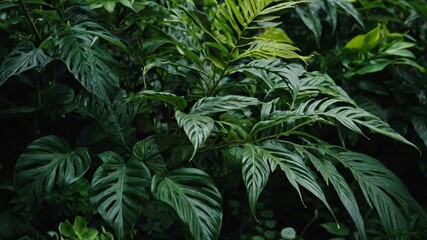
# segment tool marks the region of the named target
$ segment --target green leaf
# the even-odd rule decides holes
[[[82,133],[86,133],[81,142],[88,144],[92,143],[107,137],[114,143],[125,148],[130,151],[129,146],[133,144],[134,140],[134,134],[135,130],[132,126],[133,119],[135,115],[135,110],[133,106],[130,102],[126,102],[124,97],[120,91],[112,103],[104,102],[95,95],[89,94],[85,92],[81,92],[75,100],[80,113],[84,116],[91,117],[95,122],[87,126],[87,128]]]
[[[261,102],[257,98],[251,97],[242,96],[234,95],[226,95],[228,96],[210,97],[205,97],[198,100],[193,106],[190,112],[191,114],[195,114],[206,115],[221,112],[226,112],[232,110],[241,109],[245,108],[249,106],[259,105]]]
[[[71,184],[80,179],[89,168],[90,164],[90,157],[86,148],[78,148],[73,151],[65,141],[54,136],[45,136],[34,141],[26,148],[19,158],[15,166],[14,181],[17,187],[19,195],[27,203],[40,202],[51,195],[56,188],[61,189]]]
[[[88,29],[84,22],[71,26],[61,23],[55,25],[54,32],[54,37],[56,44],[59,48],[61,60],[65,63],[69,70],[85,89],[99,97],[103,101],[108,101],[115,97],[117,91],[119,86],[119,80],[116,68],[116,64],[111,55],[111,53],[96,43],[97,39],[97,35],[88,33]]]
[[[322,26],[319,18],[317,13],[314,9],[309,6],[301,5],[297,5],[295,8],[297,13],[303,22],[310,30],[314,35],[315,37],[316,43],[319,45],[320,40],[322,31]]]
[[[349,229],[342,224],[336,225],[338,224],[334,222],[330,222],[328,223],[324,223],[319,225],[321,226],[328,232],[332,234],[337,236],[341,236],[343,237],[348,235],[349,233]]]
[[[257,201],[269,178],[270,174],[270,169],[268,159],[269,156],[265,150],[258,146],[250,144],[246,144],[242,156],[242,175],[247,191],[249,200],[249,204],[252,211],[253,216],[256,217],[256,205]]]
[[[184,97],[180,96],[176,96],[175,94],[164,92],[157,92],[149,90],[144,90],[131,97],[131,99],[146,98],[144,99],[156,100],[169,104],[177,110],[182,111],[184,110],[187,104]]]
[[[179,217],[186,225],[189,229],[194,239],[207,240],[213,240],[218,239],[221,227],[222,219],[222,201],[220,193],[214,185],[212,180],[207,174],[200,170],[192,168],[183,168],[172,171],[165,176],[155,175],[152,182],[151,190],[155,198],[168,204],[175,210]]]
[[[344,178],[337,170],[330,159],[327,158],[325,154],[318,158],[311,153],[302,148],[297,149],[308,157],[317,170],[321,173],[327,184],[331,182],[337,193],[342,203],[346,209],[352,219],[355,223],[361,238],[365,240],[367,239],[363,220],[356,199],[352,190]],[[334,222],[334,228],[337,228],[337,223]]]
[[[275,141],[267,141],[262,147],[269,152],[269,156],[268,161],[273,171],[278,165],[285,174],[288,180],[291,184],[298,192],[303,203],[303,200],[299,186],[300,185],[309,191],[320,200],[324,203],[328,210],[333,214],[333,212],[327,201],[323,191],[320,186],[317,182],[315,176],[309,169],[305,163],[301,155],[297,151],[290,149],[285,145]]]
[[[214,121],[212,118],[195,114],[186,114],[182,112],[178,111],[175,113],[175,117],[179,126],[183,128],[186,134],[193,145],[194,149],[191,160],[195,155],[200,146],[204,143],[211,133],[214,126]]]
[[[14,49],[10,53],[4,60],[0,67],[0,86],[9,78],[14,75],[16,75],[28,70],[33,69],[41,70],[43,68],[52,61],[51,57],[44,53],[43,49],[36,48],[30,43],[24,43],[19,45]]]
[[[96,206],[98,211],[103,218],[115,231],[119,239],[124,239],[136,222],[142,210],[143,201],[147,200],[149,195],[145,188],[150,185],[151,175],[147,168],[141,161],[131,160],[125,162],[121,156],[114,152],[105,152],[99,155],[103,163],[95,172],[92,180],[91,189],[91,202]]]
[[[418,135],[423,141],[426,147],[427,145],[427,117],[413,116],[411,119],[412,124]]]
[[[362,28],[365,28],[362,18],[359,13],[350,1],[346,0],[332,0],[332,1],[343,9],[353,17],[359,24]],[[327,0],[329,1],[331,0]]]
[[[329,154],[351,171],[354,177],[358,182],[366,199],[370,206],[376,209],[386,231],[391,238],[396,230],[408,229],[408,223],[405,217],[396,203],[401,204],[406,211],[410,209],[424,221],[426,221],[427,216],[424,210],[415,200],[410,194],[404,184],[390,171],[386,168],[377,160],[363,154],[340,150],[334,150],[334,152],[328,151]],[[407,216],[411,213],[406,212]]]

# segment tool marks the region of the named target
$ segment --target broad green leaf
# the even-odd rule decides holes
[[[263,31],[259,36],[260,37],[266,39],[281,41],[292,44],[293,42],[282,28],[276,28],[272,27],[274,28],[269,28]]]
[[[148,168],[154,172],[161,172],[165,169],[166,165],[162,156],[160,153],[160,150],[158,145],[155,140],[156,140],[155,137],[151,136],[139,141],[133,146],[132,155],[132,159],[139,160],[137,161],[142,161],[146,164]]]
[[[145,190],[150,184],[151,176],[149,171],[142,161],[133,160],[125,161],[121,156],[114,152],[105,152],[99,155],[103,163],[95,172],[92,180],[91,189],[91,201],[97,208],[97,210],[103,218],[115,231],[119,239],[124,239],[136,222],[142,210],[142,203],[149,198],[149,193]]]
[[[112,54],[97,43],[97,35],[86,32],[89,30],[85,23],[85,22],[70,26],[63,23],[56,24],[54,30],[54,36],[55,42],[59,49],[61,59],[66,65],[69,70],[85,89],[99,97],[103,101],[108,101],[116,96],[119,85],[119,80],[116,69],[116,64],[111,55]]]
[[[232,110],[241,109],[245,108],[249,106],[259,105],[261,102],[257,98],[251,97],[242,96],[234,95],[229,95],[225,96],[211,97],[206,97],[202,98],[195,103],[192,108],[190,114],[197,114],[206,115],[215,113],[220,112],[226,112]]]
[[[268,160],[268,154],[265,150],[258,146],[251,144],[245,144],[244,150],[242,154],[242,175],[247,191],[249,200],[249,204],[252,211],[253,216],[256,217],[256,207],[257,201],[269,178],[270,174],[270,168]]]
[[[319,225],[322,227],[328,232],[332,234],[337,236],[341,236],[343,237],[348,235],[349,233],[349,229],[342,224],[337,225],[337,223],[333,222],[330,222],[321,224]]]
[[[39,70],[43,69],[46,65],[52,61],[51,57],[44,53],[43,49],[36,48],[30,43],[24,43],[19,45],[14,49],[10,53],[3,61],[0,67],[0,86],[9,78],[14,75],[16,75],[28,70],[33,69]]]
[[[178,111],[175,113],[175,117],[179,126],[183,128],[190,141],[194,145],[194,149],[191,160],[195,155],[200,146],[204,143],[211,133],[214,126],[214,121],[212,118],[195,114],[186,114],[182,112]]]
[[[194,239],[207,240],[213,240],[218,239],[221,227],[222,219],[222,200],[219,192],[213,183],[212,179],[205,173],[199,169],[189,168],[181,168],[173,171],[164,176],[158,175],[154,175],[151,187],[151,191],[155,198],[166,203],[172,207],[180,218],[189,229]]]
[[[180,96],[177,96],[174,94],[166,92],[157,92],[149,90],[144,90],[131,97],[130,99],[134,99],[143,98],[153,100],[157,100],[168,104],[175,108],[176,110],[183,111],[185,108],[187,104],[184,97]]]
[[[401,41],[397,42],[388,47],[384,52],[385,54],[406,57],[414,58],[415,57],[412,53],[405,49],[415,46],[415,44],[407,42],[399,42]],[[404,51],[405,50],[407,51]],[[407,53],[408,52],[410,53]]]
[[[364,42],[364,47],[366,50],[370,50],[376,46],[379,42],[380,38],[381,25],[379,24],[378,23],[377,27],[372,30],[365,35]]]
[[[89,168],[90,164],[90,157],[86,148],[79,148],[72,150],[68,144],[63,140],[55,136],[45,136],[34,141],[26,148],[19,158],[15,166],[14,181],[18,189],[18,193],[25,202],[30,204],[36,202],[40,202],[51,195],[57,189],[61,189],[73,183],[81,178]]]
[[[360,35],[358,35],[350,40],[345,46],[345,48],[352,49],[362,49],[364,45],[363,46],[366,35],[364,34]]]

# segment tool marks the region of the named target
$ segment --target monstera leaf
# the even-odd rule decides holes
[[[137,220],[142,210],[142,202],[148,199],[148,194],[145,188],[149,186],[151,177],[148,169],[141,161],[133,160],[125,161],[121,156],[114,152],[105,152],[99,155],[104,163],[98,168],[94,174],[92,182],[91,201],[97,207],[98,211],[107,223],[113,227],[119,239],[124,239],[131,229]]]
[[[90,165],[90,157],[86,148],[79,148],[72,150],[68,144],[63,140],[55,136],[46,136],[32,142],[24,151],[18,159],[15,169],[14,180],[19,194],[24,201],[30,203],[34,203],[34,200],[40,202],[51,194],[57,188],[61,189],[73,183],[82,177],[88,169]]]
[[[175,210],[179,217],[188,227],[194,239],[206,240],[217,239],[220,231],[222,219],[221,195],[214,185],[212,180],[207,174],[200,170],[191,168],[185,168],[172,171],[165,176],[155,175],[153,178],[151,189],[153,195],[158,199],[168,204]]]

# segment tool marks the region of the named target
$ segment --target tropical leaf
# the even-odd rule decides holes
[[[94,126],[87,130],[89,132],[96,138],[87,138],[81,143],[92,143],[107,137],[113,142],[130,150],[129,146],[134,142],[134,129],[132,126],[133,119],[135,114],[135,110],[132,104],[126,101],[120,92],[113,101],[112,103],[108,103],[101,100],[97,96],[82,92],[77,96],[76,101],[79,112],[84,116],[88,116],[94,119],[97,126],[96,129],[101,129],[105,134],[93,132]]]
[[[90,32],[88,27],[88,23],[84,22],[70,26],[64,23],[59,23],[55,26],[53,35],[60,52],[60,58],[65,63],[69,70],[85,89],[99,97],[103,101],[108,101],[116,96],[119,84],[119,80],[116,68],[116,64],[113,59],[110,52],[109,52],[96,43],[98,36]]]
[[[356,199],[352,190],[344,178],[337,170],[330,159],[325,155],[316,156],[309,151],[304,148],[293,146],[296,147],[297,151],[310,160],[315,168],[319,171],[322,176],[327,184],[330,182],[336,191],[342,203],[346,209],[352,219],[355,223],[357,228],[360,235],[360,238],[366,240],[367,238],[364,224]]]
[[[222,219],[222,200],[219,192],[213,183],[212,179],[205,173],[199,169],[189,168],[181,168],[173,171],[164,176],[158,175],[154,175],[151,186],[151,190],[155,198],[166,203],[174,209],[180,218],[190,230],[193,239],[208,240],[218,239],[221,227]]]
[[[309,191],[320,200],[321,200],[333,215],[333,212],[327,201],[323,191],[320,186],[317,182],[315,177],[306,165],[302,156],[296,151],[292,149],[288,149],[287,146],[276,141],[268,141],[263,144],[263,148],[269,152],[268,162],[273,172],[278,165],[284,173],[291,184],[298,192],[302,201],[303,201],[299,185],[303,187]]]
[[[33,44],[25,42],[19,45],[14,49],[10,53],[3,62],[0,67],[0,86],[9,78],[14,75],[16,75],[28,70],[33,69],[41,70],[49,63],[52,61],[52,58],[46,54],[45,54],[43,50],[39,48],[35,48]]]
[[[425,146],[427,146],[427,117],[417,116],[413,116],[411,119],[412,124],[418,135],[423,141]]]
[[[155,137],[151,136],[152,137],[148,137],[143,140],[139,141],[133,146],[132,155],[132,159],[138,160],[139,161],[143,161],[146,165],[147,163],[148,168],[154,172],[163,172],[166,166],[166,165],[162,156],[160,153],[160,150]]]
[[[252,211],[252,215],[256,217],[256,204],[259,196],[267,183],[270,175],[270,168],[268,160],[269,155],[265,150],[258,146],[251,144],[245,144],[244,150],[242,154],[242,175],[247,191],[249,200],[249,204]]]
[[[149,195],[146,189],[150,184],[151,176],[149,171],[145,165],[140,161],[133,160],[125,161],[121,156],[114,152],[105,152],[99,155],[103,163],[95,172],[92,180],[91,189],[91,202],[96,206],[98,211],[103,218],[115,231],[119,239],[124,239],[136,222],[142,210],[143,201],[147,200]]]
[[[197,151],[200,146],[204,143],[211,133],[214,126],[214,121],[212,118],[195,114],[186,114],[182,112],[177,111],[175,115],[177,122],[180,127],[184,128],[184,130],[194,147],[194,150],[191,159],[193,158]]]
[[[220,112],[224,112],[232,110],[241,109],[245,108],[249,106],[258,105],[261,103],[257,98],[251,97],[242,96],[234,95],[226,95],[228,96],[209,97],[205,97],[198,100],[193,106],[190,112],[191,114],[195,114],[206,115]]]
[[[376,208],[382,223],[390,238],[395,239],[395,232],[408,229],[408,223],[400,208],[395,204],[398,203],[406,210],[411,209],[425,222],[427,220],[427,216],[423,209],[410,194],[405,186],[393,173],[383,166],[380,162],[373,158],[363,154],[342,150],[335,149],[327,152],[329,154],[350,170],[357,181],[364,195],[370,206]]]
[[[176,110],[183,111],[185,108],[187,104],[184,97],[180,96],[176,96],[176,95],[172,93],[162,92],[157,92],[149,90],[144,90],[131,97],[131,99],[138,99],[142,98],[152,100],[157,100],[168,104],[175,108]]]
[[[63,140],[55,136],[45,136],[34,141],[26,148],[19,158],[15,166],[14,181],[17,187],[19,194],[25,203],[32,204],[39,203],[48,197],[57,189],[62,189],[80,179],[89,168],[90,164],[90,157],[86,148],[79,148],[72,150],[68,144]]]

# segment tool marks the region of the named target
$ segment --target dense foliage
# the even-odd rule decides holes
[[[422,239],[427,237],[426,198],[422,196],[427,175],[427,76],[425,72],[427,39],[427,4],[421,0],[377,0],[373,1],[321,0],[304,1],[262,0],[8,0],[0,2],[0,123],[2,127],[0,151],[0,239],[7,239],[361,239]]]

